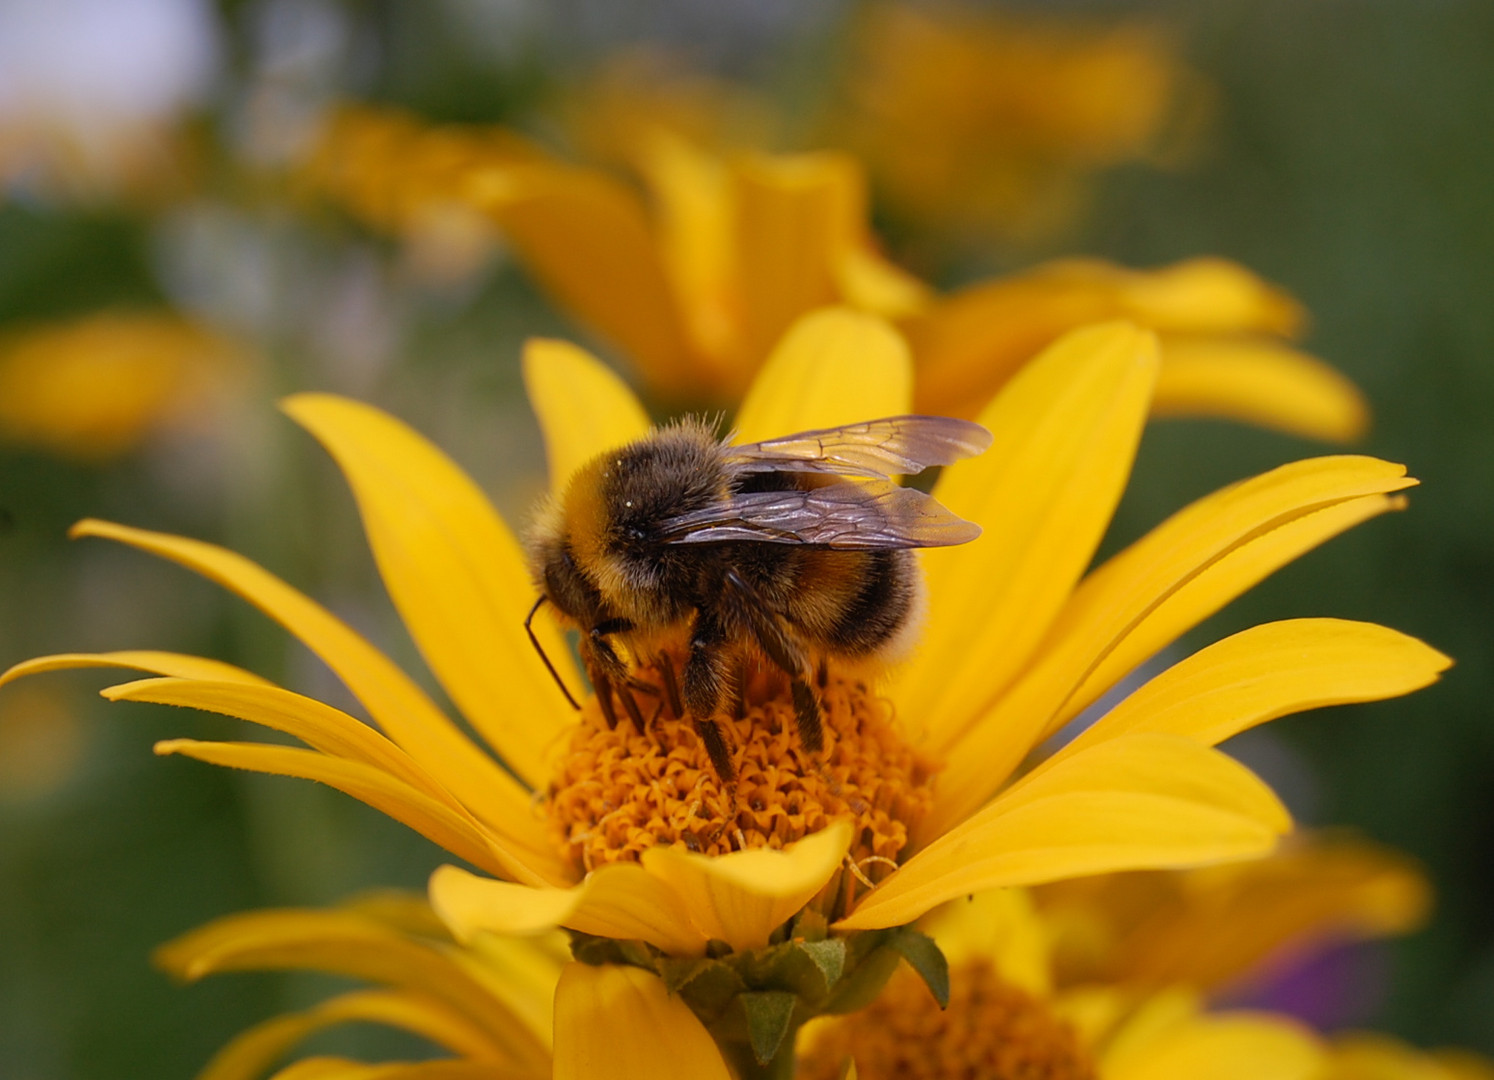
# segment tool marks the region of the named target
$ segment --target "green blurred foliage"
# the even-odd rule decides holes
[[[1146,266],[1204,253],[1233,257],[1298,294],[1315,316],[1309,347],[1355,378],[1374,402],[1378,421],[1363,450],[1406,463],[1423,481],[1408,512],[1371,522],[1274,576],[1200,630],[1195,644],[1266,619],[1326,614],[1380,621],[1426,638],[1459,662],[1441,685],[1401,701],[1327,711],[1276,725],[1268,750],[1304,761],[1306,778],[1281,777],[1305,821],[1356,827],[1424,859],[1442,897],[1434,926],[1396,947],[1393,985],[1376,1023],[1424,1044],[1455,1042],[1494,1052],[1494,542],[1494,312],[1487,295],[1494,278],[1494,7],[1481,0],[1164,0],[1130,3],[1087,4],[1108,16],[1147,15],[1175,28],[1188,56],[1220,89],[1216,119],[1194,162],[1171,172],[1131,167],[1108,177],[1082,230],[1054,250],[992,253],[998,269],[1073,250]],[[280,319],[258,329],[268,364],[248,410],[259,417],[190,476],[154,451],[97,469],[0,449],[0,663],[63,649],[166,647],[223,657],[346,705],[327,672],[246,606],[146,556],[62,539],[72,520],[95,515],[222,541],[284,574],[418,669],[376,578],[342,481],[309,440],[271,410],[274,395],[296,389],[339,389],[383,404],[448,446],[509,513],[520,513],[540,485],[539,450],[517,379],[517,346],[529,333],[574,333],[511,268],[499,267],[461,295],[440,296],[400,280],[384,246],[327,221],[288,225],[274,210],[239,206],[242,229],[291,236]],[[229,723],[155,708],[86,704],[101,676],[48,676],[75,689],[86,744],[64,785],[28,803],[0,801],[0,1073],[20,1080],[190,1076],[232,1032],[315,995],[320,982],[233,975],[181,990],[147,966],[153,945],[215,916],[262,904],[322,904],[364,887],[421,884],[442,853],[367,809],[321,788],[150,756],[155,737],[241,737]],[[471,17],[483,4],[413,5],[390,2],[337,5],[351,30],[339,77],[347,90],[459,120],[518,118],[582,56],[648,32],[647,19],[579,17],[598,5],[565,3],[522,25]],[[0,330],[105,305],[160,302],[160,217],[14,203],[0,207]],[[1108,546],[1135,536],[1192,497],[1321,447],[1219,423],[1154,424]],[[323,286],[360,273],[371,306],[393,323],[379,360],[338,366],[317,350]],[[744,58],[713,39],[703,54],[743,69],[802,79],[807,57],[830,55],[830,44],[780,43],[755,23]],[[231,68],[242,77],[268,4],[225,4]],[[357,1031],[338,1047],[414,1050]]]

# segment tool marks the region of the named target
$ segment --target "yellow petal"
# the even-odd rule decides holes
[[[561,926],[604,937],[645,941],[677,956],[703,953],[708,937],[692,925],[690,912],[671,888],[636,864],[617,864],[592,871],[581,884],[569,889],[535,888],[478,877],[453,866],[442,866],[432,875],[429,892],[432,905],[458,938],[468,941],[483,932],[513,935],[534,934]]]
[[[268,680],[233,665],[212,659],[161,651],[135,650],[104,653],[78,653],[56,654],[17,663],[0,675],[0,687],[24,676],[53,671],[97,667],[132,669],[151,672],[158,675],[194,679],[241,682],[261,686],[273,686]]]
[[[274,1074],[269,1080],[544,1080],[550,1073],[537,1068],[519,1070],[479,1062],[447,1060],[369,1064],[337,1057],[320,1056],[301,1060]]]
[[[1265,854],[1291,822],[1271,790],[1250,772],[1221,753],[1171,735],[1128,735],[1102,743],[1018,784],[954,830],[938,838],[878,885],[838,927],[842,929],[866,929],[906,924],[941,903],[966,894],[999,887],[1037,883],[1117,870],[1196,865]]]
[[[135,449],[153,432],[172,429],[200,430],[220,409],[249,357],[236,345],[171,313],[104,311],[17,331],[13,321],[0,344],[0,440],[32,446],[84,463],[98,463]]]
[[[836,153],[793,155],[749,155],[735,161],[732,174],[736,215],[737,284],[742,308],[742,335],[747,361],[755,362],[767,353],[792,322],[811,310],[837,301],[834,271],[839,251],[843,251],[860,175],[851,159]]]
[[[656,847],[643,852],[642,865],[647,872],[670,886],[697,927],[709,938],[723,940],[739,952],[767,946],[769,934],[798,911],[827,884],[846,856],[852,835],[850,825],[840,821],[781,850],[755,849],[713,857],[674,848]]]
[[[1129,316],[1162,331],[1192,333],[1261,333],[1293,337],[1300,332],[1307,318],[1302,306],[1289,295],[1235,262],[1213,257],[1198,257],[1153,270],[1134,271],[1082,259],[1051,264],[1057,279],[1080,284],[1090,280],[1111,287]]]
[[[380,727],[509,846],[524,853],[533,868],[522,880],[540,875],[555,883],[567,876],[542,823],[531,814],[529,794],[453,725],[414,682],[374,647],[322,607],[245,558],[215,545],[88,519],[73,526],[72,536],[98,536],[125,543],[184,565],[246,599],[285,627],[328,664],[360,701]]]
[[[324,445],[340,465],[356,497],[371,547],[387,589],[426,662],[466,718],[520,777],[539,787],[549,778],[547,759],[569,717],[565,702],[522,626],[536,594],[517,541],[478,487],[435,446],[394,417],[360,403],[326,394],[301,394],[284,400],[283,409]],[[546,644],[550,656],[567,655],[557,636]]]
[[[884,258],[868,239],[864,242],[852,242],[841,255],[835,268],[838,291],[848,305],[894,320],[907,319],[925,310],[933,300],[933,291],[921,281]]]
[[[1403,475],[1404,467],[1365,458],[1340,458],[1296,463],[1220,493],[1211,514],[1208,498],[1177,515],[1082,582],[1064,616],[1075,616],[1069,627],[1108,621],[1118,629],[1117,610],[1135,619],[1102,647],[1086,677],[1046,728],[1049,733],[1080,712],[1135,667],[1282,566],[1334,536],[1381,513],[1404,508],[1404,499],[1388,495],[1418,482]]]
[[[263,970],[308,970],[351,977],[418,994],[434,1001],[477,1027],[510,1061],[534,1067],[548,1066],[549,1052],[543,1041],[506,1007],[495,999],[440,947],[414,940],[355,913],[335,910],[273,909],[233,915],[202,926],[158,948],[152,959],[175,977],[191,981],[219,972]]]
[[[1294,300],[1236,264],[1217,259],[1197,259],[1150,271],[1131,270],[1097,260],[1071,259],[1046,264],[1024,274],[974,285],[943,300],[908,328],[918,362],[919,409],[968,417],[1026,362],[1063,333],[1085,324],[1125,318],[1157,331],[1198,334],[1292,334],[1299,328],[1303,313]]]
[[[635,967],[599,966],[572,963],[562,973],[556,993],[554,1080],[650,1080],[661,1077],[687,1077],[691,1080],[730,1080],[730,1075],[710,1035],[683,1001],[669,994],[661,978]]]
[[[989,891],[954,900],[931,913],[920,926],[933,937],[952,967],[966,960],[980,960],[993,963],[1003,980],[1044,998],[1050,996],[1052,989],[1051,952],[1046,928],[1026,889],[1011,888]]]
[[[599,454],[634,441],[649,432],[650,420],[637,398],[618,375],[580,347],[560,340],[535,338],[524,344],[523,374],[528,397],[540,423],[546,447],[551,492],[561,493],[577,468]]]
[[[925,558],[928,601],[927,630],[893,693],[902,717],[926,718],[928,748],[941,754],[1002,688],[1022,669],[1091,559],[1126,483],[1144,422],[1158,363],[1154,336],[1123,322],[1082,329],[1066,336],[1029,365],[978,417],[996,440],[982,456],[946,468],[934,492],[953,512],[982,525],[983,535],[969,544]]]
[[[501,1061],[504,1053],[480,1028],[437,1001],[415,993],[390,991],[355,991],[329,999],[303,1012],[279,1016],[245,1030],[222,1047],[195,1080],[257,1080],[292,1048],[322,1030],[344,1023],[371,1022],[399,1028],[423,1037],[458,1054],[484,1061]]]
[[[1139,688],[1057,754],[1052,761],[1119,734],[1144,731],[1172,733],[1213,745],[1255,725],[1308,708],[1397,697],[1430,684],[1452,663],[1447,657],[1414,638],[1374,624],[1321,618],[1291,620],[1256,626],[1225,639],[1185,659]]]
[[[1128,881],[1108,883],[1110,900],[1126,890],[1125,905],[1105,904],[1102,912],[1095,912],[1095,897],[1071,900],[1068,910],[1090,909],[1099,933],[1114,944],[1095,968],[1070,974],[1070,978],[1100,978],[1132,986],[1190,986],[1209,993],[1280,960],[1329,944],[1406,932],[1420,925],[1430,907],[1430,887],[1420,867],[1399,853],[1354,841],[1316,839],[1286,847],[1267,859],[1190,871],[1180,875],[1130,875]],[[1062,893],[1045,890],[1045,910],[1065,911]],[[1093,882],[1091,888],[1105,888],[1107,883]]]
[[[1325,1058],[1319,1040],[1299,1022],[1268,1014],[1230,1013],[1198,1016],[1175,1025],[1149,1039],[1125,1045],[1105,1054],[1100,1065],[1106,1080],[1232,1080],[1312,1080],[1319,1075]]]
[[[653,198],[661,258],[675,290],[693,349],[695,368],[668,374],[649,370],[657,394],[678,398],[694,395],[716,400],[738,397],[751,374],[740,340],[740,315],[735,302],[734,194],[723,161],[672,132],[656,126],[638,145],[639,168]]]
[[[922,825],[925,835],[935,835],[983,803],[1031,748],[1092,702],[1134,667],[1285,563],[1348,527],[1401,504],[1381,493],[1413,485],[1400,466],[1357,456],[1301,461],[1225,489],[1190,505],[1086,577],[1065,606],[1032,666],[950,752],[934,809]]]
[[[1389,1036],[1367,1032],[1352,1032],[1336,1036],[1328,1050],[1329,1062],[1320,1074],[1320,1080],[1494,1080],[1494,1062],[1471,1052],[1448,1049],[1427,1053]]]
[[[391,741],[370,726],[326,704],[273,686],[185,679],[161,678],[133,682],[108,688],[102,693],[108,700],[145,702],[191,708],[231,716],[290,734],[323,753],[367,764],[443,803],[465,818],[470,816],[453,797]]]
[[[473,819],[374,766],[329,756],[316,751],[257,743],[230,743],[179,739],[159,741],[154,748],[158,755],[179,754],[217,765],[318,781],[341,791],[403,823],[446,850],[492,873],[533,881],[533,874],[519,858],[499,846]]]
[[[810,313],[792,325],[759,372],[734,422],[737,442],[747,443],[810,430],[908,413],[911,406],[912,370],[906,345],[894,329],[881,319],[839,307]]]
[[[531,1031],[548,1049],[553,1043],[553,1012],[555,987],[562,969],[571,959],[571,940],[562,930],[551,933],[527,937],[505,937],[486,935],[464,948],[450,950],[446,953],[470,977],[483,985],[494,999],[501,1003]]]
[[[1216,416],[1242,421],[1324,441],[1345,443],[1360,440],[1370,425],[1370,408],[1362,392],[1341,373],[1314,357],[1272,341],[1243,338],[1163,338],[1163,364],[1154,401],[1155,416]]]
[[[470,177],[466,195],[502,227],[525,265],[561,307],[617,345],[648,373],[652,382],[663,381],[687,368],[688,358],[679,309],[640,199],[628,187],[598,171],[554,165],[531,165],[488,170]]]

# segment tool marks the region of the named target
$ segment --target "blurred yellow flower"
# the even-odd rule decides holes
[[[76,773],[87,743],[86,730],[69,695],[37,683],[20,687],[5,700],[0,710],[0,803],[22,803],[43,799],[63,786]]]
[[[499,128],[425,128],[402,114],[365,108],[344,110],[327,129],[306,178],[311,189],[323,191],[373,227],[401,231],[421,215],[465,208],[499,227],[527,268],[563,308],[626,354],[657,394],[671,400],[710,403],[739,400],[765,356],[793,320],[815,307],[840,302],[892,318],[919,309],[927,289],[878,256],[867,232],[864,181],[854,161],[834,153],[779,155],[745,153],[723,160],[661,126],[650,128],[632,154],[643,188],[602,170],[564,163]]]
[[[70,321],[18,331],[0,342],[0,440],[40,448],[61,456],[89,462],[106,460],[137,448],[149,435],[165,429],[206,429],[222,396],[242,372],[244,357],[239,347],[210,331],[172,314],[145,312],[101,312]]]
[[[900,972],[872,1006],[848,1017],[814,1022],[805,1032],[806,1049],[796,1075],[802,1080],[835,1080],[849,1058],[863,1080],[954,1080],[975,1076],[1001,1080],[1035,1077],[1067,1080],[1314,1080],[1323,1064],[1323,1049],[1315,1034],[1287,1017],[1262,1012],[1208,1011],[1185,989],[1166,989],[1143,995],[1104,984],[1066,990],[1056,986],[1050,967],[1046,929],[1023,890],[1007,890],[956,901],[930,917],[926,927],[949,961],[949,1006],[941,1011],[922,984]]]
[[[403,424],[372,408],[326,395],[297,395],[284,408],[328,448],[350,482],[387,589],[434,675],[497,759],[464,734],[405,673],[322,607],[246,559],[208,544],[97,521],[79,523],[74,534],[111,538],[176,561],[234,590],[289,629],[341,677],[378,726],[214,660],[160,653],[65,654],[22,663],[0,678],[75,666],[133,667],[160,676],[106,689],[109,699],[177,704],[239,717],[298,737],[310,747],[177,739],[156,748],[219,764],[319,780],[381,809],[496,879],[446,866],[432,878],[432,902],[460,939],[572,929],[587,960],[647,966],[706,1013],[740,999],[756,1008],[752,1052],[768,1061],[806,1012],[833,1010],[883,977],[900,954],[927,969],[929,955],[908,925],[939,904],[974,891],[1123,869],[1195,865],[1265,854],[1291,822],[1260,780],[1212,746],[1246,728],[1308,707],[1397,696],[1433,682],[1449,661],[1420,642],[1373,624],[1309,618],[1257,626],[1212,645],[1146,683],[1061,750],[1031,766],[1033,751],[1140,663],[1278,567],[1348,527],[1401,505],[1405,468],[1365,457],[1327,457],[1288,465],[1198,501],[1085,576],[1130,471],[1159,364],[1154,336],[1124,323],[1071,333],[1022,370],[979,416],[997,440],[988,454],[944,469],[934,494],[957,514],[987,526],[980,540],[927,558],[928,612],[920,649],[878,695],[856,674],[827,668],[825,759],[806,754],[793,734],[795,709],[781,679],[748,682],[742,718],[727,718],[739,786],[722,785],[688,719],[665,714],[658,673],[642,661],[638,686],[662,702],[645,732],[606,724],[594,698],[575,720],[524,636],[534,590],[513,534],[459,467]],[[874,317],[834,308],[797,322],[762,370],[734,422],[744,441],[908,412],[912,400],[912,360],[897,333]],[[578,466],[647,432],[644,410],[614,374],[573,345],[531,343],[525,370],[558,490]],[[553,626],[540,626],[541,641],[569,684],[580,681]],[[778,1008],[788,992],[805,1011]]]
[[[941,299],[906,325],[919,361],[918,407],[929,412],[966,416],[1051,341],[1075,327],[1112,318],[1129,319],[1158,332],[1163,361],[1153,403],[1154,415],[1221,416],[1326,441],[1349,442],[1365,434],[1370,410],[1360,390],[1334,369],[1290,345],[1307,322],[1302,307],[1291,296],[1231,261],[1199,257],[1151,271],[1130,270],[1096,259],[1069,259],[1046,263],[1024,273],[973,284]]]
[[[460,278],[480,265],[489,255],[496,239],[491,223],[474,208],[466,192],[472,177],[493,170],[548,161],[541,147],[509,129],[498,127],[430,126],[397,109],[345,106],[329,113],[296,178],[301,192],[329,199],[369,226],[400,237],[411,248],[417,265],[440,277]]]
[[[491,128],[429,128],[400,113],[350,108],[329,126],[307,181],[375,227],[403,234],[438,221],[450,226],[475,214],[499,229],[556,303],[621,351],[656,395],[670,402],[719,404],[739,401],[772,346],[792,321],[818,306],[839,302],[898,322],[911,338],[918,374],[916,408],[932,414],[972,416],[1007,379],[1063,333],[1090,323],[1123,318],[1160,332],[1164,358],[1153,405],[1157,414],[1222,416],[1328,441],[1353,441],[1368,427],[1369,406],[1350,380],[1290,344],[1306,324],[1301,306],[1287,294],[1226,259],[1196,259],[1153,271],[1130,270],[1097,260],[1067,260],[965,287],[943,298],[878,255],[868,227],[864,178],[856,160],[836,153],[777,155],[743,152],[723,157],[666,126],[671,110],[626,124],[630,165],[643,188],[599,169],[560,163],[511,133]],[[471,235],[457,226],[442,236]]]
[[[782,128],[788,118],[773,109],[766,98],[745,85],[726,81],[693,68],[682,56],[655,48],[630,48],[606,57],[596,70],[561,87],[557,99],[544,110],[579,160],[616,167],[633,174],[648,170],[648,148],[663,132],[718,155],[749,148],[783,148]]]
[[[950,960],[951,1005],[940,1014],[918,981],[901,974],[867,1012],[808,1029],[804,1080],[835,1076],[843,1058],[854,1053],[861,1077],[1017,1077],[1041,1062],[1037,1075],[1156,1080],[1233,1077],[1249,1080],[1296,1077],[1324,1080],[1427,1080],[1488,1074],[1435,1071],[1443,1066],[1376,1035],[1324,1043],[1293,1020],[1265,1013],[1205,1011],[1206,996],[1267,966],[1288,950],[1408,931],[1425,918],[1429,886],[1416,866],[1394,851],[1357,841],[1307,836],[1272,857],[1214,867],[1104,875],[954,901],[923,923]]]
[[[840,112],[832,121],[831,140],[858,154],[867,164],[880,202],[905,223],[933,231],[943,243],[967,249],[994,238],[1029,240],[1058,231],[1082,209],[1088,179],[1099,170],[1134,161],[1153,160],[1203,118],[1211,96],[1202,79],[1182,62],[1169,38],[1154,27],[1131,22],[1107,26],[1058,17],[979,10],[970,6],[883,2],[868,6],[853,23]]]
[[[1054,982],[1065,986],[1103,982],[1135,987],[1182,985],[1207,993],[1217,992],[1309,950],[1343,942],[1409,932],[1423,924],[1431,903],[1431,890],[1420,868],[1400,853],[1363,841],[1330,836],[1301,838],[1269,859],[1177,872],[1136,872],[1046,884],[1032,891],[1050,936]]]
[[[1398,1040],[1380,1034],[1353,1033],[1337,1036],[1329,1046],[1328,1061],[1316,1080],[1494,1080],[1494,1061],[1462,1050],[1420,1051]]]

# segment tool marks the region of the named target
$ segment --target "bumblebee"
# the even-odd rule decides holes
[[[648,658],[684,644],[679,678],[667,656],[660,659],[664,695],[677,716],[690,715],[720,778],[733,781],[730,753],[715,718],[746,663],[754,659],[781,669],[789,681],[801,743],[811,754],[823,748],[820,704],[810,679],[828,661],[892,660],[908,644],[921,607],[921,581],[912,548],[961,544],[980,536],[980,527],[951,513],[931,497],[889,479],[980,454],[992,438],[979,424],[944,417],[898,416],[741,445],[719,440],[703,422],[686,420],[597,457],[578,470],[563,493],[542,510],[528,540],[530,568],[540,594],[525,626],[546,601],[580,634],[579,651],[608,725],[617,724],[615,696],[640,732],[646,727],[632,690],[642,688],[623,657]],[[577,704],[545,657],[563,692]]]

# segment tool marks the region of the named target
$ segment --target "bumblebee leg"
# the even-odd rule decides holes
[[[607,640],[594,632],[581,639],[582,658],[590,678],[597,701],[610,730],[616,728],[618,719],[613,698],[614,686],[628,678],[627,668]]]
[[[615,688],[618,697],[621,701],[630,719],[639,733],[644,734],[647,730],[646,725],[636,699],[628,685],[621,685]]]
[[[820,703],[812,688],[800,677],[796,675],[791,677],[790,687],[796,711],[796,719],[802,745],[810,754],[816,754],[823,749],[823,729]]]
[[[594,691],[600,709],[610,731],[617,727],[618,720],[613,699],[612,686],[610,680],[606,675],[599,672],[593,672],[592,679]]]
[[[809,753],[818,753],[823,747],[823,732],[819,700],[806,678],[808,664],[801,648],[782,627],[779,620],[748,582],[734,568],[726,573],[725,582],[738,595],[740,612],[760,646],[771,661],[789,675],[797,722],[802,744]]]
[[[736,778],[731,753],[718,723],[712,719],[695,719],[694,724],[695,730],[702,740],[710,760],[720,780],[730,788],[734,788]]]
[[[727,639],[723,629],[714,615],[702,610],[697,612],[682,673],[682,698],[688,712],[698,720],[711,718],[715,715],[730,676],[730,657],[726,652]]]
[[[661,653],[657,661],[657,665],[661,674],[665,698],[671,711],[675,718],[682,718],[684,714],[684,708],[680,693],[679,685],[671,658],[666,654]]]
[[[747,716],[748,702],[748,685],[750,674],[747,656],[739,656],[735,669],[735,681],[733,707],[733,716],[737,719],[743,719]]]

